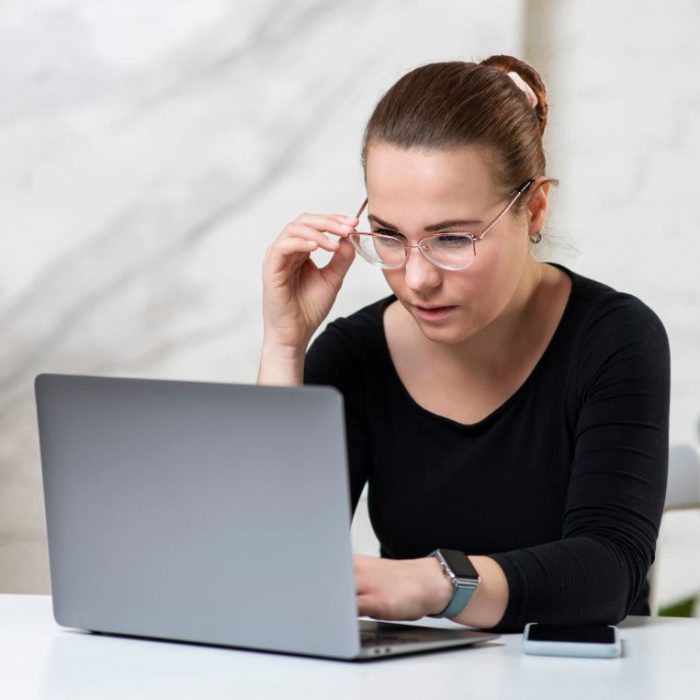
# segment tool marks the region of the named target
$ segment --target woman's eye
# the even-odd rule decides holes
[[[436,243],[442,246],[457,247],[470,245],[471,241],[469,237],[462,234],[442,234],[435,238]]]

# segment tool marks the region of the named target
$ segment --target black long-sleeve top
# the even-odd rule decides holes
[[[345,402],[352,512],[367,481],[369,516],[385,558],[422,558],[439,546],[492,557],[503,567],[509,588],[508,606],[495,631],[521,631],[527,621],[567,624],[615,624],[631,612],[644,611],[648,594],[645,577],[653,560],[665,493],[667,472],[670,365],[668,339],[659,318],[638,299],[558,266],[572,278],[572,291],[559,324],[543,356],[518,391],[479,423],[465,425],[435,414],[418,405],[407,392],[393,366],[383,328],[383,312],[396,297],[389,296],[327,326],[310,347],[305,362],[304,383],[333,385],[342,392]]]

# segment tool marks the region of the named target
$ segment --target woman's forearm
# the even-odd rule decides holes
[[[468,604],[460,614],[453,621],[463,624],[483,628],[489,628],[498,624],[504,615],[508,602],[509,592],[507,580],[504,572],[500,565],[493,559],[487,556],[479,556],[473,555],[468,558],[481,577],[480,584]]]

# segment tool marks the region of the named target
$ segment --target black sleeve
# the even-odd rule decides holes
[[[579,414],[576,421],[574,456],[563,516],[561,540],[492,556],[504,570],[509,586],[509,601],[503,618],[494,629],[501,631],[521,631],[528,621],[556,624],[615,624],[628,615],[654,559],[656,541],[664,502],[667,476],[670,369],[669,347],[666,333],[658,317],[638,300],[622,294],[603,299],[590,315],[580,347],[575,380]]]
[[[369,477],[371,464],[371,460],[367,437],[365,401],[364,397],[360,340],[337,320],[327,326],[311,345],[306,355],[304,370],[304,384],[328,385],[336,387],[343,394],[344,402],[349,468],[349,479],[351,502],[351,512],[353,516],[362,491]]]

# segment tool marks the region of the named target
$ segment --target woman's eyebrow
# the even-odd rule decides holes
[[[483,223],[482,220],[471,220],[451,219],[427,226],[424,229],[425,232],[432,232],[449,228],[464,226],[469,226]],[[377,224],[398,232],[398,228],[391,224],[372,214],[368,214],[368,219]]]

